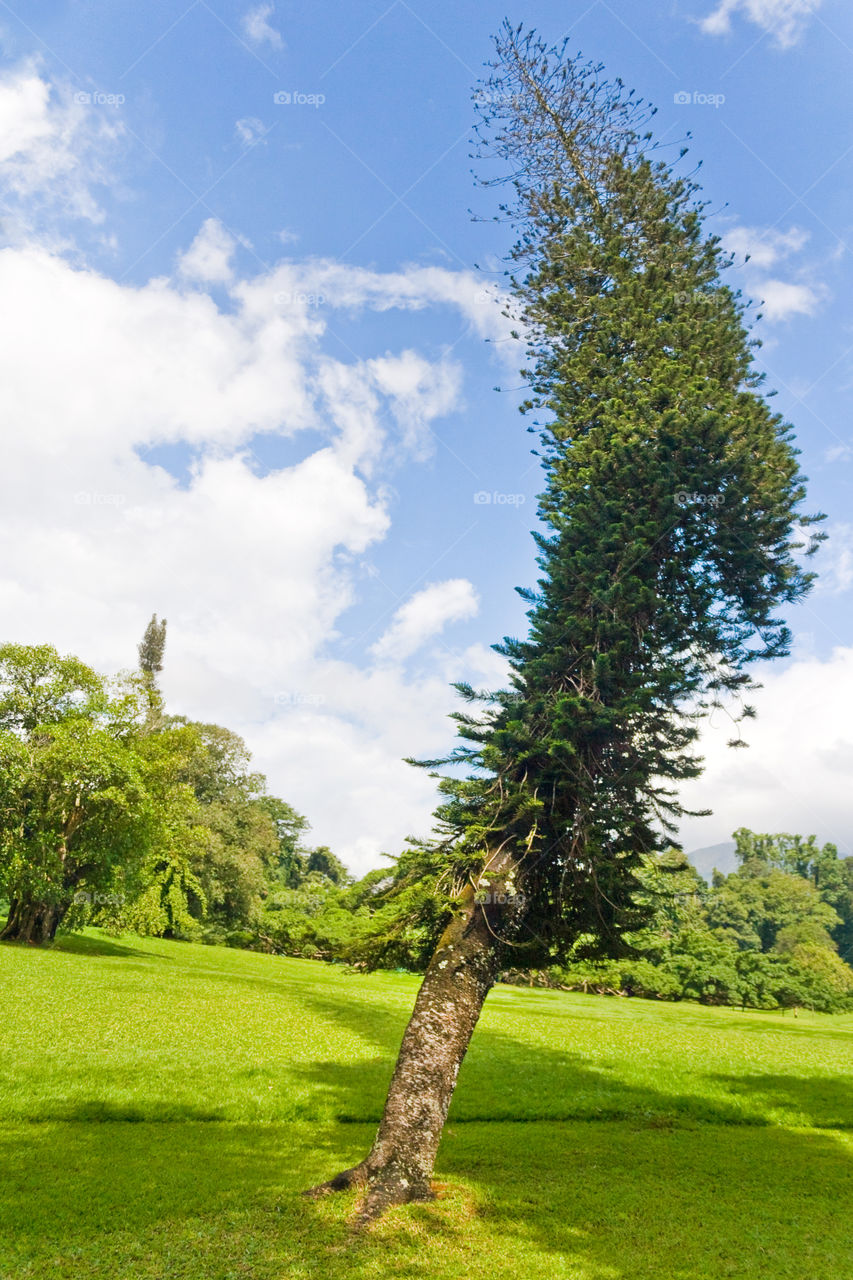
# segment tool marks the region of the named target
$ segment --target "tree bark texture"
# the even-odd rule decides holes
[[[434,1198],[430,1185],[433,1168],[458,1073],[487,995],[497,976],[503,949],[499,936],[506,909],[495,900],[505,900],[494,880],[485,900],[469,886],[460,900],[460,909],[446,928],[430,961],[402,1042],[379,1129],[370,1152],[362,1162],[306,1193],[317,1196],[358,1186],[366,1192],[358,1215],[362,1222],[372,1220],[392,1205]]]

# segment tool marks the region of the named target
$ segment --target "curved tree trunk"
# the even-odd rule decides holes
[[[496,979],[503,948],[498,937],[507,914],[504,904],[508,895],[492,883],[485,902],[469,886],[460,902],[461,909],[446,928],[430,961],[402,1042],[380,1126],[370,1152],[362,1162],[306,1193],[315,1196],[359,1186],[366,1192],[359,1216],[362,1222],[376,1217],[393,1204],[432,1199],[431,1175],[457,1077],[487,994]]]
[[[65,906],[40,903],[21,898],[11,900],[7,921],[0,935],[0,940],[18,941],[41,945],[54,939],[58,927],[67,911]]]

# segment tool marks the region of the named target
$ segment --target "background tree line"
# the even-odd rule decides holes
[[[635,953],[620,959],[590,962],[578,959],[527,979],[588,991],[764,1008],[805,1006],[826,1012],[843,1012],[853,1007],[853,858],[840,858],[836,846],[789,834],[757,834],[741,828],[734,833],[739,868],[727,876],[715,870],[710,884],[675,850],[648,860],[641,874],[654,915],[652,924],[630,939]]]
[[[49,646],[0,646],[0,898],[7,912],[3,938],[43,944],[59,930],[95,924],[110,930],[197,940],[357,965],[423,970],[446,920],[451,895],[423,846],[413,845],[387,866],[356,880],[328,848],[308,844],[309,823],[285,801],[270,794],[242,739],[230,729],[167,714],[157,680],[163,661],[166,624],[154,617],[139,647],[139,669],[110,681]],[[567,962],[538,969],[507,969],[503,979],[625,995],[766,1007],[809,1006],[826,1012],[853,1009],[853,858],[840,858],[834,845],[787,834],[757,835],[743,828],[735,833],[738,870],[706,881],[676,850],[644,858],[638,902],[650,911],[650,924],[628,937],[622,958],[585,961],[583,938]]]
[[[328,849],[307,846],[308,822],[284,801],[269,794],[264,776],[251,770],[249,753],[241,738],[226,728],[167,714],[156,678],[162,668],[166,624],[153,618],[139,647],[139,669],[107,680],[75,657],[61,655],[51,646],[0,645],[0,897],[7,911],[2,938],[39,944],[52,940],[58,929],[93,923],[112,929],[248,946],[268,935],[264,911],[286,907],[347,879],[346,870]],[[269,946],[285,942],[290,933],[274,915]]]

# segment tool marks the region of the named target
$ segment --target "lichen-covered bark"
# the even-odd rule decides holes
[[[460,902],[460,908],[444,932],[429,965],[402,1042],[379,1129],[369,1155],[361,1163],[307,1193],[315,1196],[358,1186],[366,1190],[359,1217],[363,1220],[373,1219],[391,1205],[434,1198],[429,1183],[457,1076],[488,992],[497,975],[502,949],[499,937],[506,910],[494,902],[506,896],[490,891],[487,902],[478,901],[473,888],[467,889]]]

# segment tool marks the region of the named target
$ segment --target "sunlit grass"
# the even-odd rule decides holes
[[[353,975],[331,966],[149,939],[108,940],[93,934],[49,951],[0,946],[0,1113],[3,1117],[0,1270],[2,1280],[43,1277],[108,1278],[347,1277],[576,1277],[580,1280],[848,1279],[853,1273],[853,1246],[843,1210],[853,1187],[853,1017],[754,1013],[506,988],[493,991],[463,1070],[436,1176],[445,1187],[436,1204],[399,1211],[362,1239],[349,1234],[350,1198],[305,1202],[297,1192],[356,1158],[368,1145],[418,979],[404,974]]]

